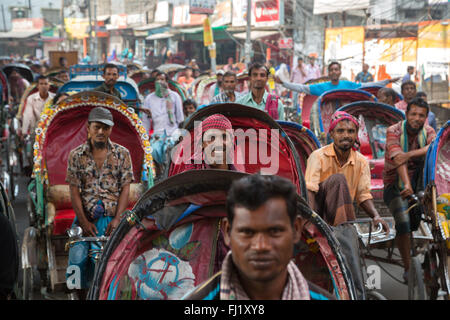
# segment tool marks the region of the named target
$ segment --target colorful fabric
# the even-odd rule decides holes
[[[395,105],[396,108],[406,113],[407,105],[409,104],[404,100],[400,100],[402,101],[397,102]]]
[[[319,184],[327,179],[331,176],[337,173],[341,173],[345,176],[348,186],[351,198],[359,204],[369,199],[373,199],[371,192],[371,177],[369,165],[365,157],[357,151],[351,150],[348,160],[343,166],[340,165],[335,152],[333,143],[311,152],[307,162],[307,166],[305,176],[306,185],[307,189],[313,192],[318,192],[320,187]]]
[[[231,250],[224,259],[222,267],[222,274],[220,284],[220,300],[250,300],[250,299],[245,291],[242,287],[238,276],[236,268],[232,260]],[[308,284],[298,268],[293,261],[290,261],[287,267],[288,277],[287,283],[282,294],[281,300],[310,300]]]
[[[317,212],[329,225],[336,226],[346,222],[356,220],[353,203],[353,200],[350,194],[346,178],[343,174],[333,174],[319,184],[319,188],[315,195],[315,200],[317,204]]]
[[[72,150],[69,155],[66,177],[66,182],[79,188],[84,212],[88,219],[92,220],[98,200],[101,200],[105,206],[106,216],[115,216],[117,203],[123,186],[124,186],[134,181],[131,158],[129,151],[124,147],[118,144],[108,141],[107,147],[108,149],[107,156],[102,168],[99,170],[93,156],[91,149],[90,143],[88,141]]]
[[[241,93],[236,91],[234,91],[235,100],[233,101],[231,101],[229,96],[224,92],[220,93],[213,98],[210,103],[212,104],[215,103],[219,103],[234,102],[238,100],[241,95]]]
[[[356,76],[355,81],[356,82],[364,83],[369,82],[373,82],[374,80],[374,79],[371,73],[367,72],[368,73],[361,72]]]
[[[202,122],[202,133],[203,133],[210,129],[231,130],[232,130],[232,126],[230,121],[228,118],[221,114],[215,114],[205,118]]]
[[[320,68],[317,64],[311,65],[309,62],[306,67],[306,71],[307,73],[305,81],[311,80],[312,79],[316,79],[321,77],[321,73]]]
[[[355,117],[351,115],[346,112],[342,111],[336,111],[332,116],[329,128],[329,132],[331,132],[336,126],[339,122],[344,120],[348,120],[354,123],[357,127],[358,130],[360,126],[359,123],[359,122]]]
[[[403,121],[391,126],[387,130],[386,135],[385,158],[383,173],[383,181],[384,185],[393,184],[398,182],[398,178],[397,167],[392,159],[403,151],[402,144],[405,144],[405,139],[402,143],[402,127]],[[408,174],[411,180],[418,167],[423,165],[424,157],[419,158],[410,158],[407,164]],[[412,136],[408,135],[407,138],[408,150],[410,151],[420,149],[420,145],[418,139],[418,135]],[[429,126],[425,124],[424,129],[426,132],[426,141],[425,145],[429,145],[436,136],[435,130]]]

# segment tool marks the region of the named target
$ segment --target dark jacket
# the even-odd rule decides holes
[[[215,274],[215,275],[198,286],[191,292],[182,299],[185,300],[220,300],[220,289],[221,271]],[[307,280],[309,288],[310,296],[310,300],[336,300],[336,298],[332,295],[316,285]]]
[[[117,97],[122,100],[122,98],[120,93],[114,86],[113,91],[113,93],[110,92],[108,87],[107,87],[105,83],[104,83],[98,87],[97,87],[92,90],[105,93],[116,96]]]

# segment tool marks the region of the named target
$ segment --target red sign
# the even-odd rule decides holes
[[[293,40],[292,38],[282,38],[280,39],[278,44],[280,49],[292,49],[294,45]]]
[[[255,2],[254,8],[255,16],[255,21],[256,25],[274,25],[279,24],[280,21],[279,0],[261,0]]]

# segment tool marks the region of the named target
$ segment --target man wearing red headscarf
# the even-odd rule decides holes
[[[233,137],[234,137],[230,120],[222,114],[215,114],[206,118],[201,122],[201,126],[195,127],[194,132],[194,144],[198,144],[197,152],[193,156],[190,163],[185,165],[185,170],[208,169],[237,170],[233,164],[234,157],[233,150]]]
[[[329,130],[333,143],[314,151],[308,158],[305,178],[310,206],[324,218],[326,222],[333,226],[355,219],[353,204],[354,199],[373,220],[375,225],[381,223],[385,231],[389,232],[389,226],[380,216],[375,208],[371,192],[371,182],[370,169],[367,161],[363,155],[356,150],[355,146],[358,142],[359,121],[354,117],[346,112],[338,111],[333,114]]]
[[[329,129],[329,133],[334,142],[312,152],[308,159],[305,176],[309,205],[317,213],[331,226],[345,256],[354,281],[358,299],[365,300],[365,290],[358,250],[358,238],[354,226],[345,223],[356,219],[353,204],[354,199],[373,220],[374,226],[381,224],[386,232],[389,233],[389,226],[380,216],[375,208],[371,192],[371,179],[369,165],[364,156],[356,150],[355,144],[359,144],[357,139],[359,127],[358,120],[346,112],[338,111],[333,114]]]

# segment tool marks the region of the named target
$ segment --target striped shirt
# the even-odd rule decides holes
[[[386,136],[385,159],[383,174],[383,181],[385,185],[396,183],[398,179],[397,167],[392,159],[403,151],[401,147],[402,121],[390,126],[387,130]],[[409,176],[411,180],[415,171],[424,159],[424,156],[419,158],[410,158],[407,164]],[[419,149],[418,135],[414,136],[408,135],[408,150],[410,151]],[[427,145],[429,145],[436,136],[436,134],[433,128],[425,124],[425,128],[427,133]]]

